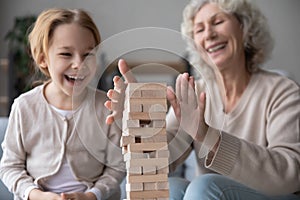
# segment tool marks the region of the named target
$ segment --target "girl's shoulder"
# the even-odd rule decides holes
[[[43,85],[40,85],[24,93],[23,93],[14,99],[14,102],[17,103],[26,103],[27,105],[30,104],[35,104],[42,99],[43,95],[41,94],[43,94],[42,89],[43,91]]]

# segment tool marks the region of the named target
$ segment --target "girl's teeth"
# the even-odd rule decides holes
[[[67,79],[70,80],[75,81],[79,80],[80,81],[84,79],[86,77],[82,76],[74,76],[66,75]]]
[[[77,80],[81,80],[85,78],[81,76],[82,77],[72,76],[67,76],[71,79]]]

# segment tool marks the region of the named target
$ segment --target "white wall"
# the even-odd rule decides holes
[[[28,14],[37,14],[46,8],[55,7],[84,8],[89,11],[95,20],[104,40],[109,38],[113,35],[130,29],[148,26],[157,27],[163,27],[178,31],[180,30],[180,26],[183,8],[189,0],[99,0],[2,0],[0,4],[0,44],[1,48],[0,53],[0,58],[7,57],[7,42],[4,41],[4,36],[13,25],[14,16],[22,16]],[[300,33],[299,18],[300,0],[256,0],[257,3],[265,13],[270,23],[276,43],[273,55],[271,61],[267,63],[268,68],[274,68],[287,71],[294,79],[300,83],[300,78],[299,53],[300,41],[298,37]]]

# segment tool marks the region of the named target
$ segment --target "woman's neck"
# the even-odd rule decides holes
[[[225,89],[224,96],[225,94],[224,105],[224,109],[226,113],[228,113],[233,110],[233,109],[241,97],[247,87],[250,80],[251,74],[245,69],[243,70],[237,71],[230,73],[223,73],[222,75]]]

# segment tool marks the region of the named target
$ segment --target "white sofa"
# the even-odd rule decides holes
[[[2,182],[0,179],[0,199],[3,200],[13,200],[13,196],[12,193],[10,193],[6,187]],[[8,118],[4,117],[0,117],[0,142],[2,143],[5,133],[6,128],[7,126]],[[2,146],[0,149],[0,158],[2,158]]]

